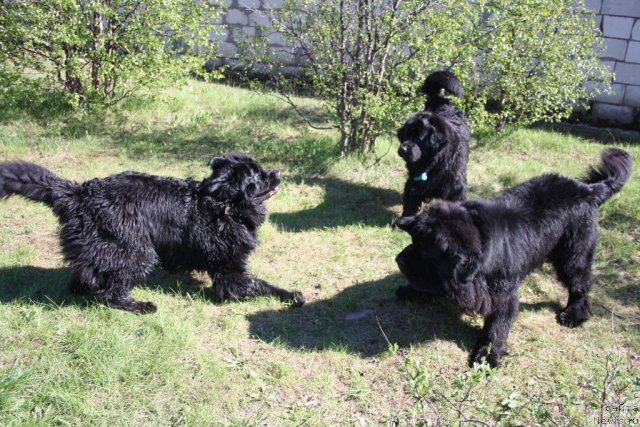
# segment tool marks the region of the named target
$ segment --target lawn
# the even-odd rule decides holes
[[[203,178],[211,155],[234,150],[248,151],[266,166],[282,169],[282,190],[268,202],[269,218],[260,231],[261,244],[251,260],[252,272],[285,288],[303,290],[308,304],[296,310],[270,298],[222,304],[209,298],[207,276],[159,273],[135,288],[133,297],[158,303],[158,313],[140,316],[104,307],[66,293],[68,273],[57,244],[57,221],[47,207],[15,197],[0,202],[0,425],[9,425],[405,425],[472,422],[478,425],[595,425],[599,416],[620,424],[640,423],[640,176],[636,173],[621,191],[600,209],[601,238],[597,250],[593,288],[594,318],[577,329],[557,326],[554,315],[566,301],[566,294],[546,264],[527,277],[520,289],[522,308],[508,341],[510,352],[497,372],[467,368],[467,357],[483,321],[442,303],[422,305],[395,301],[394,290],[404,283],[393,258],[410,240],[406,234],[391,228],[400,206],[404,169],[392,136],[380,138],[376,153],[360,158],[336,159],[336,134],[312,130],[275,97],[224,86],[191,81],[188,87],[169,91],[156,98],[134,98],[108,113],[47,115],[34,106],[29,113],[11,109],[0,114],[0,160],[21,159],[36,162],[62,176],[80,181],[132,169],[167,176]],[[579,177],[607,146],[623,147],[640,160],[640,136],[562,127],[522,130],[500,137],[474,137],[469,165],[470,197],[486,197],[530,177],[550,171]],[[323,120],[317,101],[301,100],[304,110]],[[374,313],[358,320],[346,320],[366,309]]]

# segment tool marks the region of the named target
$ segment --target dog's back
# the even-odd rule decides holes
[[[506,191],[498,198],[513,203],[519,201],[524,208],[540,211],[567,209],[585,203],[597,207],[603,203],[620,190],[630,177],[632,164],[631,156],[623,150],[615,148],[602,151],[600,165],[589,167],[586,178],[580,180],[551,174],[535,177]]]
[[[502,247],[493,251],[501,256],[519,253],[530,254],[522,258],[530,264],[525,270],[531,268],[547,257],[554,248],[566,238],[576,240],[578,236],[594,234],[589,239],[595,239],[597,227],[598,206],[620,190],[631,174],[631,156],[623,150],[613,148],[604,151],[601,156],[601,163],[596,167],[590,167],[586,179],[580,180],[551,174],[535,177],[507,190],[499,196],[492,199],[467,201],[462,204],[469,209],[479,211],[485,232],[493,236],[493,244]],[[509,240],[501,242],[501,236]]]

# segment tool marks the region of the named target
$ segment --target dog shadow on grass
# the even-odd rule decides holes
[[[373,357],[388,350],[389,343],[396,344],[402,349],[415,344],[425,344],[437,340],[451,341],[468,353],[473,347],[483,324],[479,316],[475,322],[471,317],[464,316],[460,309],[443,301],[423,302],[401,302],[394,296],[395,288],[406,283],[402,275],[396,273],[381,279],[361,283],[347,288],[331,298],[310,303],[298,309],[280,309],[259,312],[248,316],[251,334],[262,341],[283,344],[293,349],[318,351],[329,350],[340,350],[358,354],[363,357]],[[552,301],[521,303],[521,311],[561,311],[561,305]],[[351,316],[360,314],[362,318],[355,320],[347,320]],[[549,316],[550,325],[556,326],[554,316]]]
[[[397,215],[390,208],[401,204],[402,196],[398,191],[356,183],[334,178],[313,178],[295,177],[289,180],[297,185],[318,186],[324,190],[324,199],[317,205],[308,209],[292,212],[272,212],[269,217],[271,222],[287,231],[296,232],[340,226],[360,224],[378,227],[390,226]]]
[[[0,303],[6,303],[20,301],[28,304],[39,305],[47,307],[80,306],[84,307],[92,304],[87,298],[70,293],[68,287],[70,277],[69,268],[46,268],[33,266],[0,267]]]
[[[76,295],[69,291],[70,272],[68,268],[46,268],[34,266],[17,266],[0,268],[0,304],[20,301],[27,304],[36,305],[52,308],[59,308],[69,306],[87,307],[93,305],[102,305],[90,295]],[[202,297],[209,302],[214,304],[219,302],[204,290],[207,284],[195,276],[185,273],[171,273],[159,271],[147,278],[144,282],[136,284],[137,288],[144,288],[184,298]]]
[[[266,342],[278,342],[298,350],[343,350],[366,357],[378,355],[388,349],[387,339],[401,347],[407,347],[415,343],[423,343],[438,339],[451,340],[466,350],[471,349],[479,331],[476,327],[460,318],[460,312],[439,302],[429,303],[405,303],[398,300],[393,293],[398,286],[405,284],[404,278],[398,273],[376,280],[361,283],[347,288],[331,298],[313,302],[297,309],[283,309],[264,311],[249,315],[250,331],[255,337]],[[347,315],[358,313],[366,317],[356,320],[347,320]]]

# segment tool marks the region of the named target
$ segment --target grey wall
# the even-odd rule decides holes
[[[640,0],[587,0],[587,5],[598,14],[596,22],[605,36],[606,51],[602,54],[602,62],[608,66],[615,74],[614,81],[611,94],[600,95],[591,102],[591,114],[594,119],[619,124],[640,126]]]
[[[237,64],[238,46],[244,35],[253,35],[263,27],[268,27],[270,22],[268,11],[282,7],[283,0],[224,0],[228,10],[221,23],[220,28],[212,37],[219,42],[218,52],[229,64]],[[286,44],[283,36],[274,31],[268,30],[263,34],[268,40],[270,50],[285,63],[295,66],[299,66],[299,55],[295,55],[291,47]]]
[[[615,77],[611,94],[601,95],[591,101],[591,108],[588,115],[594,121],[640,128],[640,0],[586,0],[586,5],[597,13],[596,23],[602,31],[605,37],[606,50],[602,55],[602,61],[615,73]],[[237,62],[237,45],[243,34],[255,34],[257,25],[268,25],[269,10],[276,9],[282,6],[283,0],[224,0],[229,10],[223,19],[220,34],[214,37],[220,42],[219,54],[232,64]],[[269,32],[264,35],[268,37],[270,48],[280,56],[282,60],[295,66],[299,65],[297,58],[278,33]]]

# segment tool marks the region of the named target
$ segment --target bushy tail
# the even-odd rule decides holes
[[[582,181],[592,186],[594,190],[595,201],[598,205],[602,204],[621,189],[630,176],[632,167],[632,159],[629,153],[623,150],[615,148],[611,148],[602,152],[600,164],[596,167],[593,166],[588,169],[586,178]]]
[[[4,163],[0,163],[0,198],[4,198],[14,194],[21,195],[32,200],[43,202],[50,206],[59,198],[70,193],[77,187],[76,183],[60,178],[56,176],[48,170],[37,165],[25,162],[8,162]]]
[[[461,97],[463,93],[461,85],[455,74],[449,71],[436,71],[428,76],[419,91],[431,98],[435,97],[442,98],[441,90],[443,89],[457,97]]]

